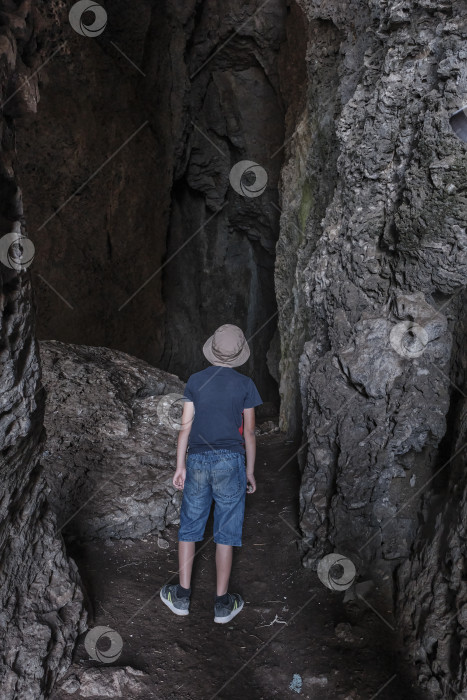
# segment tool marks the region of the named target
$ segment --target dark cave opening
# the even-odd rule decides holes
[[[198,63],[199,41],[207,20],[207,9],[197,4],[196,13],[184,27],[169,2],[152,8],[152,20],[148,20],[148,3],[140,2],[142,8],[111,17],[105,34],[85,44],[76,37],[73,52],[50,63],[39,84],[40,102],[37,113],[16,115],[18,166],[29,228],[37,230],[35,267],[38,338],[116,348],[180,376],[183,380],[205,366],[200,347],[224,321],[240,325],[252,343],[252,358],[241,371],[251,374],[265,401],[259,415],[278,415],[280,405],[278,364],[280,357],[275,286],[275,248],[279,233],[278,185],[287,132],[293,132],[305,74],[305,41],[301,38],[293,49],[287,45],[286,22],[298,28],[295,4],[267,18],[263,43],[238,35],[198,71],[188,86],[175,72],[189,74]],[[267,172],[267,189],[258,197],[245,197],[232,190],[228,173],[238,160],[256,161]],[[168,30],[178,46],[185,42],[185,53],[168,63],[166,49]],[[123,153],[113,156],[102,173],[93,174],[122,141],[130,139]],[[228,29],[229,18],[210,39],[214,48]],[[104,118],[112,100],[114,117],[110,131]],[[56,162],[55,173],[48,172],[47,158]],[[112,89],[116,69],[119,74],[119,91]],[[90,183],[78,193],[75,187],[88,178]],[[79,156],[91,148],[92,162]],[[149,126],[132,136],[149,116]],[[143,27],[150,28],[142,47]],[[121,51],[118,59],[112,46],[115,42]],[[49,212],[41,204],[54,202]],[[133,46],[140,45],[139,60]],[[199,229],[194,240],[183,245]],[[216,207],[223,210],[213,217]]]

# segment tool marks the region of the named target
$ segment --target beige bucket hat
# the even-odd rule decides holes
[[[242,331],[238,326],[230,324],[224,324],[217,329],[212,336],[210,336],[203,346],[203,354],[208,359],[211,364],[234,367],[244,364],[248,359],[250,355],[250,349]]]

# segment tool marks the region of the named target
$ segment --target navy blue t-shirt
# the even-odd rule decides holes
[[[256,387],[252,379],[238,372],[233,368],[212,365],[190,376],[185,386],[184,397],[194,402],[194,416],[189,437],[188,448],[190,453],[210,451],[212,449],[226,449],[237,452],[245,453],[244,441],[239,429],[242,425],[242,409],[254,407],[263,403]]]

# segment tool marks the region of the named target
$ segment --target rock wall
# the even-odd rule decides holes
[[[168,374],[124,353],[106,348],[66,344],[58,341],[40,341],[40,353],[44,387],[47,393],[44,421],[47,434],[47,441],[42,460],[49,488],[48,499],[67,538],[73,536],[80,539],[137,538],[162,530],[169,524],[178,523],[181,494],[172,485],[178,433],[178,418],[183,404],[176,399],[182,396],[184,385],[176,376]]]
[[[459,559],[461,533],[456,505],[462,503],[462,484],[454,494],[445,483],[454,462],[441,469],[455,453],[452,428],[459,415],[459,393],[465,385],[465,357],[459,351],[467,275],[466,237],[467,201],[465,197],[467,148],[451,131],[448,117],[464,104],[467,85],[467,64],[465,60],[466,16],[465,2],[381,1],[339,3],[314,0],[299,0],[308,23],[308,96],[288,147],[281,176],[281,231],[277,247],[276,288],[278,299],[293,300],[278,313],[281,342],[281,425],[296,433],[300,430],[300,407],[293,399],[298,390],[301,394],[303,439],[301,451],[300,521],[304,565],[315,568],[320,556],[334,550],[353,558],[362,577],[404,566],[394,595],[399,596],[399,613],[413,657],[421,661],[420,681],[427,689],[436,690],[443,677],[460,690],[465,664],[459,657],[466,636],[456,615],[456,599],[463,596],[455,566]],[[435,614],[443,607],[451,625],[442,643]],[[441,509],[445,513],[441,533],[424,525]],[[430,564],[416,582],[409,577],[419,574],[423,563]]]
[[[270,0],[263,9],[234,0],[225,3],[168,0],[156,3],[143,0],[128,3],[118,0],[107,7],[107,26],[94,39],[77,34],[68,23],[69,3],[36,0],[42,23],[36,31],[51,57],[55,48],[61,47],[40,71],[40,109],[36,116],[24,116],[18,123],[18,150],[28,219],[37,223],[36,283],[39,307],[38,337],[72,343],[112,347],[136,356],[184,378],[208,365],[200,348],[219,325],[229,321],[242,326],[252,348],[251,358],[242,370],[252,376],[271,411],[278,410],[279,342],[274,284],[275,247],[279,233],[278,181],[283,155],[284,125],[287,97],[279,82],[279,60],[285,40],[286,4],[281,0]],[[255,161],[267,174],[266,190],[258,197],[238,194],[228,181],[231,168],[241,160]],[[251,185],[256,176],[245,174],[242,184]],[[293,79],[296,68],[283,67]]]
[[[399,569],[397,579],[398,588],[397,611],[404,634],[404,642],[418,671],[420,682],[430,690],[435,698],[461,698],[467,686],[467,584],[466,560],[467,486],[467,404],[466,381],[467,359],[465,341],[467,330],[467,319],[465,315],[454,334],[451,375],[459,390],[453,396],[448,423],[448,431],[443,441],[444,448],[433,478],[433,488],[428,489],[423,500],[423,514],[410,558]]]
[[[279,216],[277,186],[283,152],[284,126],[284,103],[279,85],[278,64],[279,50],[285,39],[286,8],[282,0],[270,0],[260,13],[255,3],[247,4],[232,0],[221,4],[213,1],[198,3],[172,2],[154,9],[153,21],[156,26],[147,49],[156,70],[160,70],[161,32],[170,37],[165,67],[173,78],[174,119],[172,123],[175,165],[166,264],[163,277],[166,318],[165,346],[160,366],[183,377],[208,365],[202,353],[202,345],[218,326],[228,322],[242,326],[251,347],[251,357],[243,368],[256,382],[265,401],[277,402],[277,357],[273,350],[269,356],[269,369],[265,359],[275,332],[277,311],[274,291],[273,268]],[[248,160],[257,163],[266,173],[265,191],[254,197],[248,187],[260,186],[253,173],[246,173],[241,181],[247,194],[239,194],[228,179],[235,163]]]
[[[45,400],[35,330],[35,302],[31,282],[31,270],[20,266],[21,246],[5,246],[4,235],[11,231],[27,235],[21,194],[16,175],[15,134],[14,117],[36,107],[37,85],[33,76],[28,84],[25,79],[34,73],[40,58],[35,52],[33,33],[35,16],[26,2],[15,10],[12,3],[1,2],[0,55],[1,66],[0,87],[2,109],[0,155],[0,246],[3,260],[0,264],[0,357],[1,366],[0,423],[0,465],[2,486],[0,500],[0,692],[2,700],[34,700],[47,697],[54,683],[68,668],[76,636],[85,629],[86,616],[76,566],[66,556],[55,518],[46,501],[46,484],[40,459],[45,437],[43,422]]]
[[[165,142],[165,124],[170,117],[160,118],[160,105],[148,103],[141,88],[145,80],[142,67],[146,33],[150,22],[150,3],[144,0],[113,1],[108,9],[106,29],[94,38],[78,34],[70,25],[68,13],[72,4],[63,0],[33,0],[36,12],[35,39],[40,48],[44,64],[37,76],[40,94],[40,105],[36,114],[26,114],[17,120],[18,171],[24,195],[25,211],[37,249],[36,263],[32,271],[40,314],[37,320],[38,339],[57,339],[64,342],[113,347],[157,365],[162,351],[164,306],[162,299],[160,267],[165,250],[171,184],[170,143]],[[163,79],[156,89],[162,97]]]

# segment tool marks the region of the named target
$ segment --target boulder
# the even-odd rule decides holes
[[[107,348],[68,344],[57,341],[41,341],[39,345],[43,371],[42,378],[47,394],[44,422],[47,437],[42,459],[49,488],[49,501],[57,516],[59,530],[83,538],[139,538],[150,533],[161,531],[169,524],[177,523],[182,494],[171,485],[176,460],[177,414],[182,410],[177,398],[182,397],[184,385],[178,378],[125,353]]]

